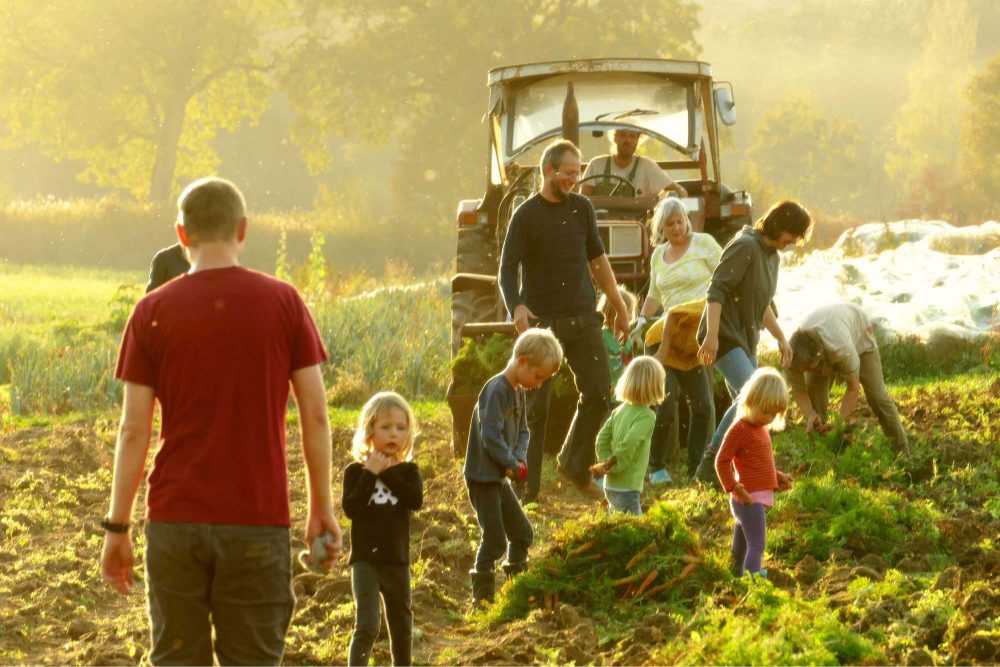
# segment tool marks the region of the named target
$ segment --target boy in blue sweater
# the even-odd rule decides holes
[[[473,411],[464,469],[464,475],[469,495],[482,535],[471,577],[474,604],[493,601],[495,586],[494,563],[506,553],[503,569],[509,577],[526,568],[528,549],[533,539],[532,528],[511,486],[510,480],[525,481],[528,472],[526,463],[528,436],[524,389],[535,389],[559,370],[564,352],[559,342],[549,329],[530,328],[523,332],[515,342],[511,357],[503,371],[486,382]]]

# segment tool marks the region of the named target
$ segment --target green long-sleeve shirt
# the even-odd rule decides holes
[[[597,437],[596,446],[598,460],[605,461],[612,455],[616,456],[617,461],[611,472],[605,477],[604,487],[620,490],[642,490],[649,457],[651,437],[655,422],[655,413],[650,407],[624,403],[613,411]]]

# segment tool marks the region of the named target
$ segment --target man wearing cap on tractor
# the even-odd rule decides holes
[[[616,129],[611,133],[615,147],[614,154],[597,156],[590,161],[581,180],[585,181],[592,177],[605,176],[587,182],[580,186],[580,193],[586,196],[620,196],[624,197],[654,195],[661,197],[672,191],[681,197],[687,197],[687,192],[683,187],[675,182],[652,160],[634,154],[640,142],[640,133],[634,130]],[[628,186],[621,181],[627,181]]]
[[[791,363],[786,373],[793,396],[803,415],[808,432],[825,430],[830,389],[834,378],[845,379],[846,389],[841,401],[840,414],[846,422],[856,409],[860,388],[864,389],[866,400],[885,434],[899,451],[909,455],[908,441],[896,407],[885,386],[879,352],[870,320],[860,308],[851,304],[837,303],[818,308],[806,316],[789,341],[792,352]]]

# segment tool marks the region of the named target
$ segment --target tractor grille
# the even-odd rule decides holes
[[[633,257],[643,254],[641,228],[635,224],[615,224],[603,225],[599,225],[599,233],[609,258],[622,257]]]

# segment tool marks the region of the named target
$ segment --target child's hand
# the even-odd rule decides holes
[[[792,489],[793,479],[790,475],[788,475],[781,472],[777,473],[778,489],[780,491],[784,491]]]
[[[377,451],[372,451],[369,455],[364,464],[364,468],[370,471],[377,476],[386,469],[392,465],[393,459]]]
[[[733,486],[733,493],[739,502],[745,505],[752,505],[754,501],[743,485],[744,484],[739,483]]]
[[[596,463],[589,468],[590,472],[595,475],[605,475],[611,472],[617,462],[616,456],[611,456],[607,461]]]

